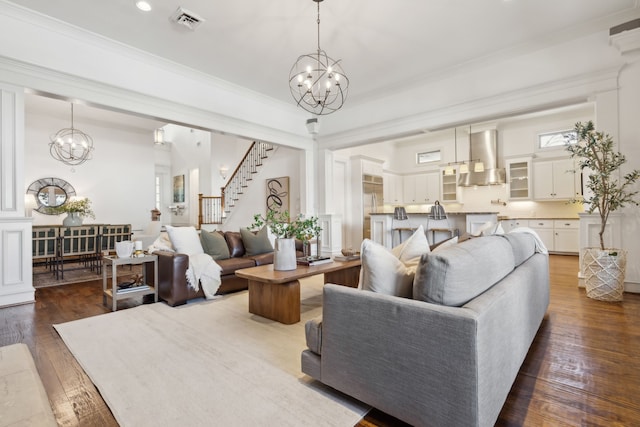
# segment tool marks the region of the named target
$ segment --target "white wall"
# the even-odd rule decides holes
[[[620,151],[626,156],[628,163],[623,166],[621,171],[623,175],[634,169],[640,169],[640,72],[640,28],[618,35],[614,40],[627,63],[620,73],[619,81],[620,91],[619,89],[617,126],[615,126],[616,121],[609,122],[614,126],[605,129],[601,129],[613,135],[618,134],[616,140]],[[628,251],[626,281],[635,283],[635,292],[640,292],[640,265],[637,261],[640,257],[640,240],[638,236],[640,232],[640,207],[631,205],[623,209],[622,236],[622,247]],[[607,114],[607,110],[611,110],[606,104],[599,107],[598,113],[599,121],[601,116]],[[640,183],[636,183],[634,189],[640,191]],[[635,199],[640,201],[640,197]]]
[[[212,188],[210,179],[211,173],[211,136],[209,132],[181,126],[167,125],[165,129],[165,139],[171,146],[171,183],[175,177],[184,175],[185,203],[178,203],[172,197],[169,201],[172,206],[179,204],[186,208],[178,215],[170,213],[170,221],[162,221],[166,224],[179,225],[193,225],[197,222],[198,206],[197,194],[202,193],[206,195],[211,195]]]
[[[304,151],[283,147],[277,147],[259,169],[242,196],[221,228],[226,231],[236,231],[241,227],[246,227],[252,224],[254,214],[266,214],[266,179],[289,176],[290,198],[289,212],[293,218],[301,212],[301,193],[300,178],[301,174],[299,158],[303,155]]]
[[[41,178],[52,177],[61,178],[69,182],[74,188],[78,196],[90,198],[96,219],[86,219],[84,223],[130,223],[134,229],[143,229],[150,221],[150,212],[154,207],[154,145],[151,134],[146,130],[113,126],[106,127],[98,122],[74,122],[75,127],[90,135],[94,142],[94,153],[92,159],[79,166],[70,167],[52,158],[49,153],[50,136],[59,130],[70,126],[70,117],[60,118],[32,112],[26,110],[25,121],[25,178],[24,193],[31,182]],[[65,215],[55,216],[41,214],[33,211],[33,224],[61,224]],[[83,107],[75,106],[76,111]]]

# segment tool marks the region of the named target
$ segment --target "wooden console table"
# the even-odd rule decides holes
[[[296,270],[284,271],[274,271],[272,264],[237,270],[235,274],[239,277],[248,279],[249,312],[285,324],[293,324],[300,321],[300,279],[324,273],[324,282],[353,287],[358,285],[361,260],[343,262],[335,261],[315,266],[298,266]]]

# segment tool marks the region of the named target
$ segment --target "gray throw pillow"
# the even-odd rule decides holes
[[[225,239],[223,235],[216,231],[209,232],[203,230],[200,235],[201,241],[203,248],[204,252],[209,255],[215,260],[222,260],[230,258],[230,253]]]
[[[269,241],[267,228],[265,226],[255,234],[253,232],[245,228],[240,228],[240,231],[247,256],[251,256],[270,252],[274,251],[270,241]]]

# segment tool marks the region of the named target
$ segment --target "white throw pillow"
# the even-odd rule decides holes
[[[407,266],[390,251],[381,245],[366,238],[361,245],[361,260],[362,264],[359,288],[388,295],[393,295],[402,297],[411,298],[413,293],[413,280],[415,273],[416,266]]]
[[[151,245],[148,249],[149,253],[153,253],[157,251],[164,251],[175,252],[175,249],[172,244],[167,232],[161,232],[157,238]]]
[[[401,261],[407,266],[417,266],[420,260],[420,258],[424,253],[428,253],[430,249],[428,241],[422,225],[420,225],[418,229],[404,242],[393,248],[391,252]]]
[[[167,225],[166,228],[173,246],[177,252],[191,255],[204,253],[198,233],[193,226],[187,227],[176,227]]]
[[[437,252],[447,247],[452,246],[458,243],[458,235],[454,237],[449,239],[441,243],[436,247],[434,248],[432,252]]]

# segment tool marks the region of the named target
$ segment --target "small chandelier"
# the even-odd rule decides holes
[[[307,111],[317,115],[326,115],[334,112],[341,108],[347,96],[349,81],[341,67],[340,60],[332,60],[320,47],[320,3],[324,0],[313,0],[317,5],[317,52],[299,56],[296,62],[291,69],[289,77],[289,84],[291,93],[297,104]]]
[[[71,127],[61,129],[54,135],[50,137],[51,141],[49,144],[50,149],[50,153],[53,158],[71,166],[76,166],[81,164],[90,159],[93,149],[93,141],[90,136],[78,129],[74,128],[73,115],[73,103],[71,103]]]

